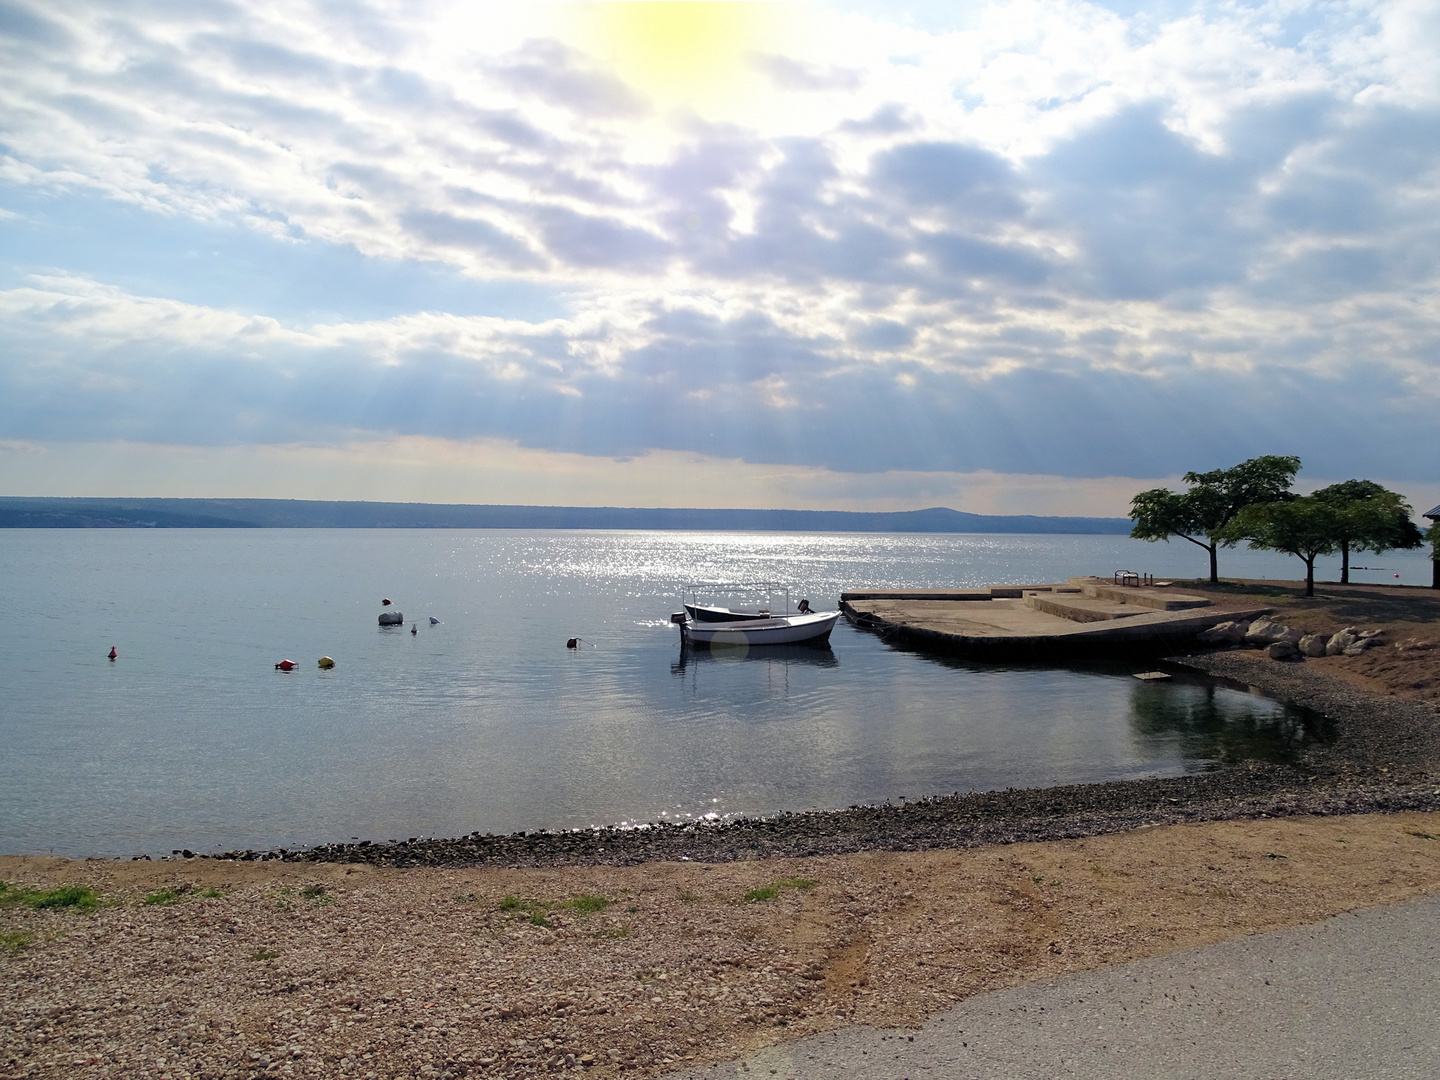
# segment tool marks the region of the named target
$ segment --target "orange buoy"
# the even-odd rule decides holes
[[[288,672],[296,668],[298,665],[294,662],[288,659],[286,659],[274,665],[276,669]]]
[[[118,656],[117,649],[112,644],[112,647],[108,654],[108,659],[112,661],[116,660]]]

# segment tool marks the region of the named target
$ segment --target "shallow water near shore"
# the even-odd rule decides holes
[[[1316,735],[1300,712],[1243,691],[1199,682],[1138,683],[1127,669],[968,666],[895,649],[840,622],[827,649],[754,650],[742,659],[682,653],[669,619],[678,580],[785,580],[818,607],[831,608],[846,587],[954,587],[1050,580],[1122,566],[1182,577],[1204,570],[1190,553],[1121,537],[354,530],[1,530],[0,559],[11,607],[0,679],[0,852],[106,856],[300,846],[332,841],[562,828],[823,808],[965,791],[1177,775],[1249,758],[1279,759]],[[1283,576],[1285,560],[1236,552],[1223,572]],[[380,597],[393,597],[407,625],[379,628]],[[287,657],[300,665],[287,675],[272,666]]]

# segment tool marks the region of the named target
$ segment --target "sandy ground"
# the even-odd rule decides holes
[[[1440,888],[1440,813],[1210,823],[1150,829],[1080,840],[949,851],[868,853],[808,859],[551,869],[409,869],[293,864],[68,862],[49,858],[0,858],[0,877],[32,887],[87,884],[107,898],[92,914],[3,907],[0,1073],[6,1076],[538,1076],[580,1067],[598,1075],[655,1073],[673,1065],[728,1060],[756,1046],[852,1022],[912,1026],[961,997],[1022,982],[1283,927]],[[609,901],[600,911],[569,905],[586,896]],[[161,889],[179,893],[170,904],[143,901]],[[746,898],[770,885],[774,898]]]

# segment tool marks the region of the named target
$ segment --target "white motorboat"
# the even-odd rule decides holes
[[[755,646],[805,643],[820,644],[827,641],[840,615],[839,611],[789,615],[729,622],[703,622],[691,620],[684,612],[673,615],[672,619],[680,628],[682,645],[704,648],[746,648]]]
[[[671,616],[671,621],[680,627],[683,646],[710,647],[826,643],[840,612],[814,612],[804,598],[792,610],[787,586],[772,582],[747,583],[714,584],[692,583],[681,587],[682,611]],[[718,604],[713,597],[748,596],[753,602]]]

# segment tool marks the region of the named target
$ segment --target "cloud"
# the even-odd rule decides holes
[[[534,452],[639,458],[661,452],[847,474],[1156,475],[1288,450],[1337,475],[1419,473],[1412,434],[1440,402],[1440,272],[1439,28],[1424,4],[1199,6],[1134,14],[1050,0],[982,5],[962,19],[891,21],[876,10],[807,9],[807,24],[749,44],[759,64],[735,73],[727,100],[660,106],[643,98],[562,4],[486,9],[440,0],[417,9],[379,0],[362,8],[266,9],[226,5],[0,7],[0,219],[0,438],[49,441],[85,437],[202,445],[386,439],[504,440]]]
[[[478,252],[513,267],[524,268],[540,265],[541,261],[520,239],[479,218],[464,218],[443,211],[405,210],[398,217],[399,223],[413,234],[440,248],[456,248]]]
[[[860,72],[852,69],[811,64],[780,55],[760,54],[752,58],[753,65],[766,74],[778,89],[790,91],[846,91],[858,89],[863,80]]]
[[[621,80],[609,74],[588,67],[583,56],[556,40],[534,40],[494,63],[489,70],[499,83],[528,96],[532,96],[582,115],[610,118],[636,116],[648,110],[645,102]]]

